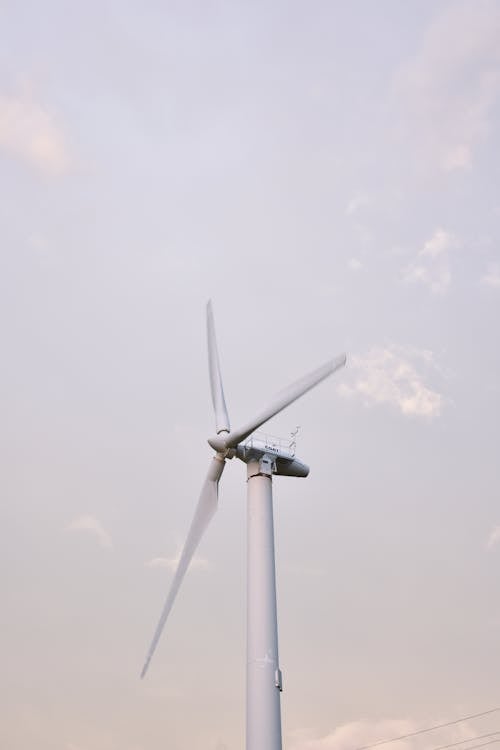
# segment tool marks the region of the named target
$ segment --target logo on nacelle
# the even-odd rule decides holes
[[[277,447],[266,444],[265,445],[265,449],[268,450],[275,452],[277,454],[279,453],[279,449]]]

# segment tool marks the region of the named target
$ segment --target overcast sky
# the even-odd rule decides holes
[[[296,454],[312,467],[308,479],[277,478],[274,484],[284,747],[288,750],[353,750],[361,744],[500,705],[499,319],[500,314],[500,1],[369,0],[300,2],[7,2],[0,18],[0,339],[2,348],[0,444],[1,610],[0,746],[6,750],[231,750],[243,747],[245,664],[245,467],[233,460],[223,474],[219,511],[198,552],[145,681],[138,676],[211,455],[206,439],[214,428],[209,392],[204,320],[206,299],[213,298],[227,401],[233,425],[247,419],[279,389],[343,350],[349,365],[269,424],[269,432],[286,437],[300,424]],[[420,750],[500,729],[499,713],[389,748]]]

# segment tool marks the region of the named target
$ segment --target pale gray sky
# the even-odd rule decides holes
[[[0,745],[5,750],[227,750],[244,746],[245,469],[234,461],[224,472],[219,511],[185,583],[146,681],[137,678],[210,457],[205,439],[213,430],[206,359],[204,306],[213,297],[228,406],[234,424],[248,417],[272,393],[332,355],[347,350],[349,367],[275,419],[268,430],[286,436],[300,423],[298,455],[312,467],[308,480],[277,479],[275,486],[279,613],[285,747],[289,750],[350,750],[366,742],[499,705],[500,631],[499,383],[500,241],[500,1],[380,2],[48,3],[3,3],[0,36],[0,248],[1,424],[0,479],[2,610]],[[500,729],[500,713],[391,748],[429,750],[444,742]]]

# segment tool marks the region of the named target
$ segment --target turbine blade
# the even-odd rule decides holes
[[[227,448],[234,448],[254,431],[297,399],[318,384],[327,377],[346,364],[346,355],[343,354],[332,360],[295,382],[279,394],[271,404],[256,417],[241,428],[231,431],[224,442]]]
[[[217,508],[218,490],[218,483],[224,467],[224,460],[215,457],[211,463],[201,491],[196,509],[178,564],[174,577],[157,626],[141,673],[141,679],[145,676],[151,660],[183,579],[201,539],[207,527]]]
[[[216,423],[216,432],[218,433],[222,431],[229,432],[230,428],[229,418],[225,401],[217,347],[214,319],[211,300],[207,304],[207,332],[209,368],[211,391]]]

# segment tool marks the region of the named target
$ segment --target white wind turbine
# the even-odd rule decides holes
[[[182,581],[200,541],[217,508],[219,482],[226,460],[236,457],[247,464],[247,693],[246,750],[282,750],[281,729],[280,696],[282,681],[278,658],[278,645],[272,491],[272,474],[305,477],[309,474],[309,468],[295,457],[293,448],[284,441],[266,438],[250,437],[260,426],[345,364],[347,359],[344,354],[328,362],[285,389],[260,414],[238,429],[231,429],[224,395],[217,348],[211,301],[207,306],[207,326],[209,371],[217,434],[208,440],[209,445],[216,451],[208,470],[183,550],[140,676],[145,675]]]

